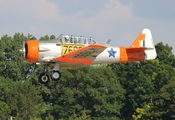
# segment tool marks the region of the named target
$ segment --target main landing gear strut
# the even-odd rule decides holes
[[[45,84],[49,82],[50,81],[48,73],[48,67],[46,63],[44,66],[44,70],[43,71],[39,76],[39,82],[43,84]],[[61,74],[59,70],[60,70],[59,65],[60,64],[56,63],[54,68],[51,72],[50,76],[52,80],[57,81],[61,78]]]

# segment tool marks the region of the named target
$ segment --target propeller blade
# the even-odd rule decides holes
[[[20,52],[22,52],[25,59],[25,42],[23,32],[21,36],[22,40],[22,49],[20,49]]]

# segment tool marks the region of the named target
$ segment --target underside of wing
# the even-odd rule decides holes
[[[71,66],[71,64],[74,65],[81,65],[79,66],[89,65],[93,62],[98,55],[106,49],[106,46],[105,46],[98,44],[93,44],[89,45],[85,47],[80,49],[66,54],[58,57],[54,59],[57,61],[61,63],[62,64],[64,65],[62,66]]]

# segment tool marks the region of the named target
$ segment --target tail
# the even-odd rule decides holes
[[[143,29],[143,30],[136,39],[130,47],[131,48],[145,48],[144,50],[145,56],[145,60],[148,60],[155,59],[157,55],[153,41],[152,35],[150,30],[148,29]]]

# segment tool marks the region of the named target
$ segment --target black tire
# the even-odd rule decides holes
[[[53,71],[52,70],[51,75],[52,80],[57,81],[61,78],[61,73],[58,71]]]
[[[49,75],[45,73],[41,73],[39,76],[39,82],[43,84],[47,84],[50,80],[49,79]]]
[[[142,68],[141,67],[141,64],[137,64],[136,67],[138,69]]]

